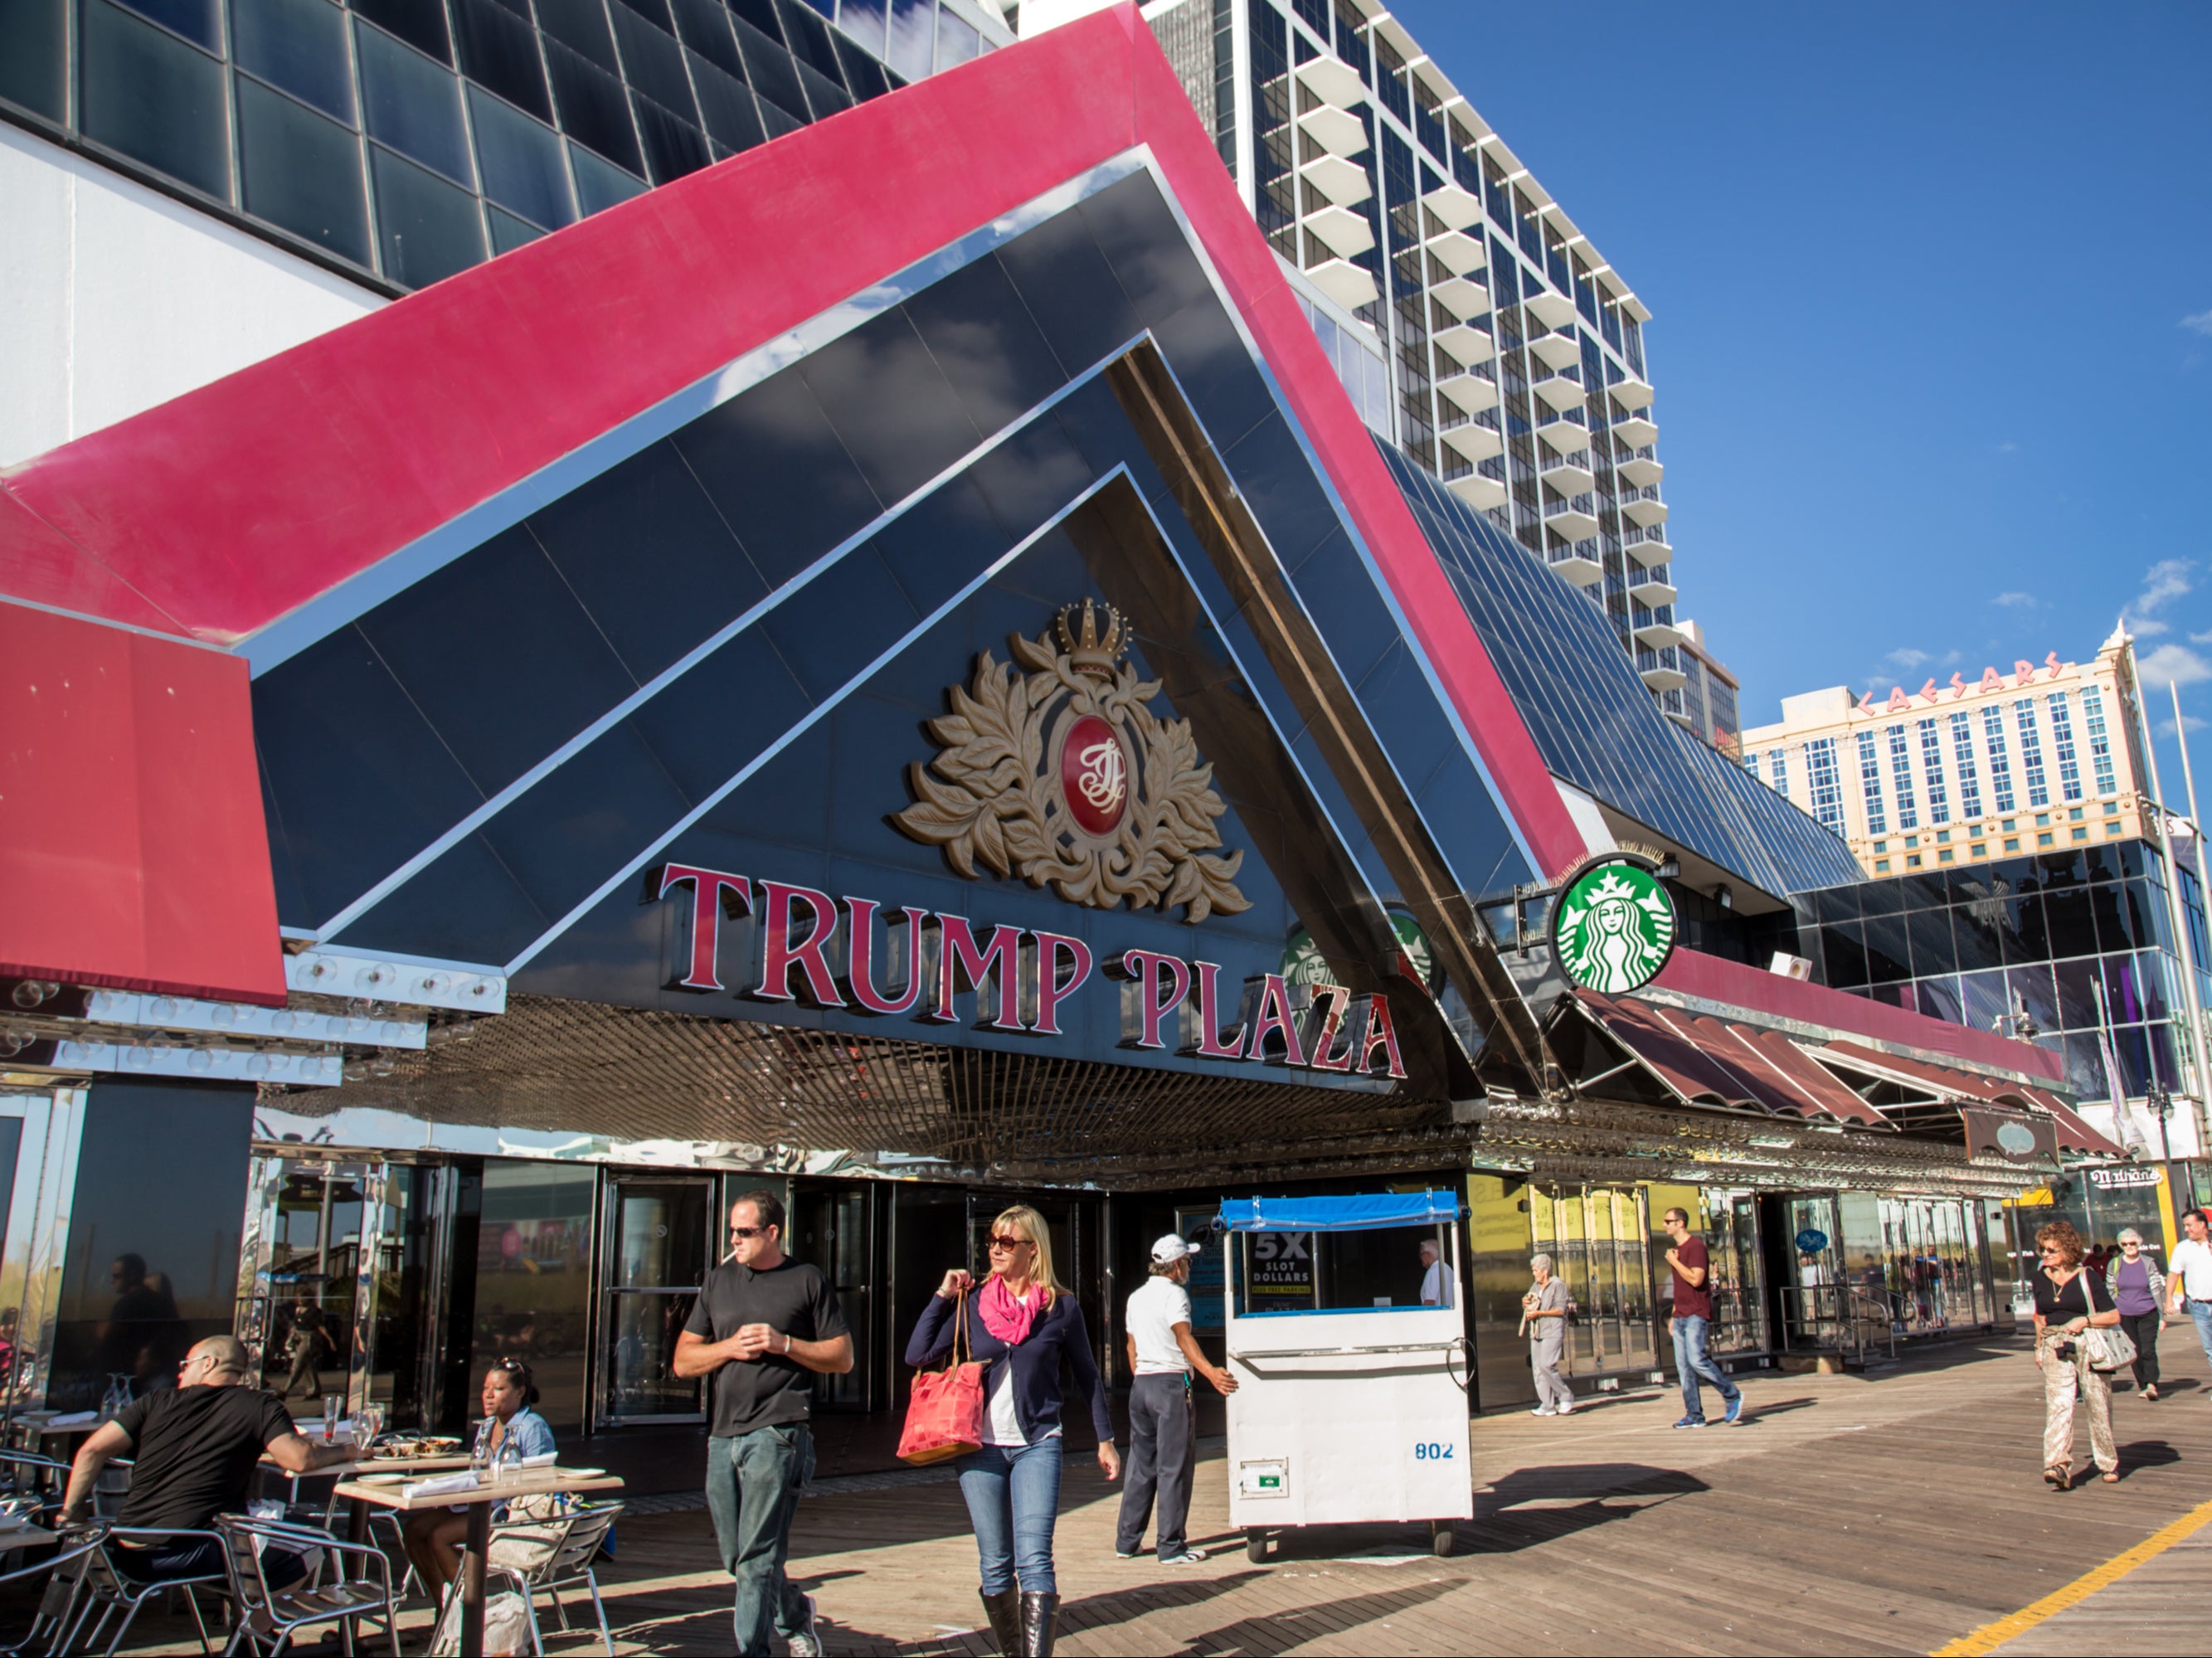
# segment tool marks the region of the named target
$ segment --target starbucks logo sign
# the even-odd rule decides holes
[[[1569,882],[1556,902],[1551,934],[1556,959],[1573,982],[1607,995],[1622,995],[1639,989],[1657,976],[1670,956],[1677,937],[1677,920],[1673,901],[1658,878],[1640,861],[1618,857],[1601,859],[1586,866]]]

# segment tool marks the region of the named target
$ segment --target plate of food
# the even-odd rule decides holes
[[[422,1455],[441,1456],[455,1455],[460,1451],[462,1442],[459,1438],[452,1436],[429,1436],[420,1441],[420,1450]]]
[[[384,1486],[402,1484],[414,1477],[406,1473],[382,1473],[366,1474],[359,1477],[358,1483],[368,1485]]]

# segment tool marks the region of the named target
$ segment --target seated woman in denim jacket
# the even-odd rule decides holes
[[[507,1446],[520,1459],[550,1454],[556,1449],[552,1430],[532,1407],[540,1398],[527,1365],[517,1358],[495,1360],[483,1378],[481,1397],[485,1418],[477,1430],[472,1455],[489,1466]],[[402,1541],[408,1558],[434,1597],[458,1575],[467,1521],[465,1506],[410,1515],[403,1527]]]

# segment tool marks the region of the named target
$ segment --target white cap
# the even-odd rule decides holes
[[[1158,1239],[1152,1248],[1151,1257],[1155,1264],[1165,1266],[1184,1260],[1200,1252],[1202,1245],[1188,1242],[1177,1234],[1166,1234]]]

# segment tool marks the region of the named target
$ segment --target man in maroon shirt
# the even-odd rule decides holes
[[[1703,1240],[1691,1233],[1686,1211],[1671,1207],[1662,1221],[1671,1243],[1664,1256],[1674,1280],[1672,1339],[1686,1414],[1673,1425],[1679,1429],[1706,1426],[1699,1382],[1701,1377],[1715,1385],[1725,1405],[1724,1425],[1738,1425],[1743,1419],[1743,1401],[1738,1387],[1715,1364],[1709,1353],[1709,1332],[1713,1312],[1709,1251]]]

